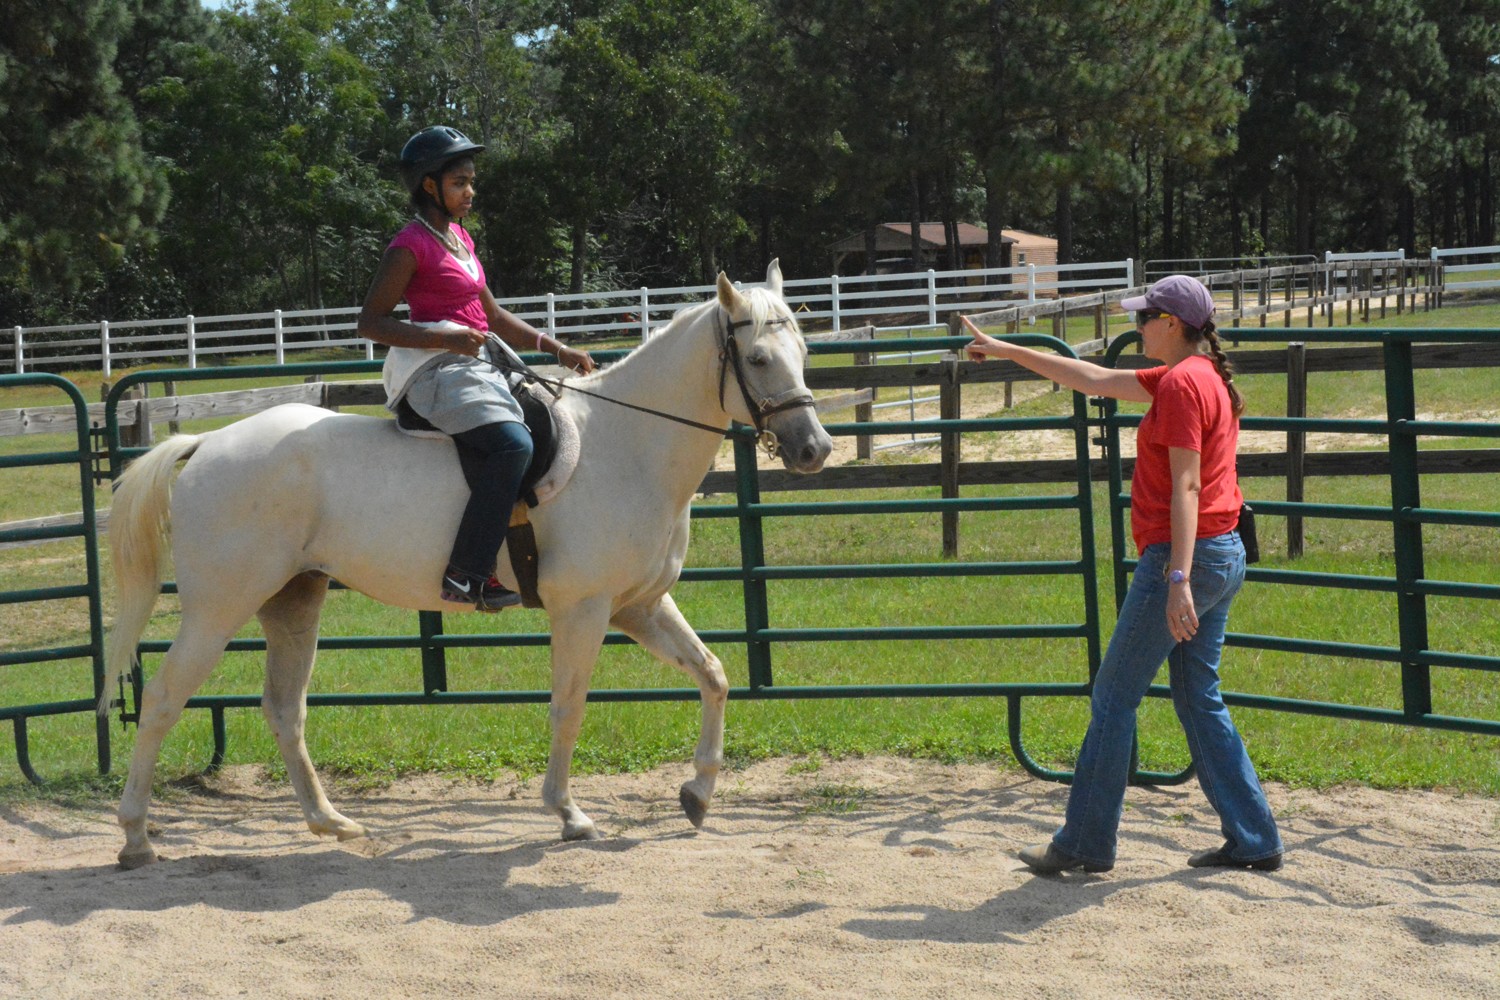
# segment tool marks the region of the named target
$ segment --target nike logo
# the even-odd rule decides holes
[[[470,583],[466,582],[462,584],[450,577],[447,581],[448,585],[451,589],[467,595],[470,591],[471,587]]]

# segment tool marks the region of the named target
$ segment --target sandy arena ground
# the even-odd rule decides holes
[[[704,830],[694,833],[676,807],[676,786],[690,774],[686,764],[645,774],[578,778],[574,793],[608,838],[588,845],[558,843],[558,822],[539,810],[539,779],[479,786],[426,777],[368,793],[334,793],[336,804],[371,830],[371,838],[339,845],[310,835],[288,788],[242,766],[175,792],[152,813],[162,864],[127,873],[114,866],[121,837],[108,810],[31,806],[0,811],[0,997],[176,997],[861,998],[1401,998],[1405,1000],[1500,997],[1500,801],[1439,793],[1267,788],[1290,853],[1277,874],[1186,869],[1187,854],[1218,844],[1217,826],[1196,785],[1129,792],[1118,865],[1110,874],[1031,877],[1013,851],[1047,836],[1059,818],[1067,789],[987,767],[879,759],[825,763],[815,771],[784,759],[725,774]]]

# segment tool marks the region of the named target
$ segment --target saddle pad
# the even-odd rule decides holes
[[[535,497],[535,506],[542,506],[554,499],[569,482],[577,467],[580,455],[580,437],[577,426],[569,412],[564,408],[557,406],[555,400],[543,393],[544,403],[551,415],[554,444],[554,456],[549,466],[544,470],[531,489]]]
[[[547,503],[568,483],[578,463],[580,448],[577,426],[567,411],[556,407],[555,401],[543,391],[534,395],[524,387],[515,394],[527,418],[527,424],[537,448],[530,468],[522,483],[523,502],[535,507]],[[423,438],[447,438],[447,434],[437,429],[412,409],[404,398],[397,404],[395,425],[403,434]]]

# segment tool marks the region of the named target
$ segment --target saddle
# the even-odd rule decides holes
[[[532,459],[522,480],[519,499],[511,514],[506,543],[524,607],[543,608],[538,592],[537,551],[534,530],[529,520],[529,509],[547,503],[565,486],[577,465],[579,450],[577,427],[569,416],[553,407],[555,400],[542,390],[524,384],[513,391],[533,440]],[[402,432],[415,437],[444,438],[449,437],[417,413],[403,396],[396,406],[396,424]]]

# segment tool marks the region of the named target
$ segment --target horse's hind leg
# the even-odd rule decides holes
[[[219,628],[220,623],[205,625],[202,618],[184,613],[179,633],[142,693],[136,740],[118,813],[118,820],[126,835],[126,843],[118,855],[119,863],[126,868],[135,868],[157,861],[157,855],[147,836],[147,814],[155,766],[165,736],[181,715],[186,703],[219,661],[230,636],[238,627]]]
[[[600,836],[593,822],[572,800],[569,788],[569,769],[585,712],[589,684],[608,623],[609,608],[603,599],[596,599],[564,609],[553,609],[550,613],[553,634],[551,647],[552,687],[549,715],[551,731],[548,765],[542,792],[544,805],[563,819],[563,840],[590,840]]]
[[[341,841],[365,835],[364,828],[341,815],[330,805],[307,753],[304,737],[307,689],[315,658],[319,618],[328,587],[328,578],[321,573],[304,573],[294,578],[261,607],[257,615],[263,625],[267,644],[267,663],[262,712],[280,748],[289,777],[310,829],[318,835],[334,835]]]
[[[720,661],[702,642],[681,614],[670,595],[665,593],[659,600],[648,605],[622,609],[611,619],[616,626],[666,664],[679,668],[694,678],[700,689],[702,720],[700,736],[694,755],[695,777],[681,786],[679,799],[687,816],[695,827],[701,827],[710,803],[722,763],[724,718],[728,686]]]

